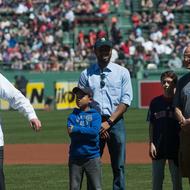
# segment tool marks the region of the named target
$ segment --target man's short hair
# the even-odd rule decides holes
[[[176,86],[178,79],[178,78],[175,72],[171,70],[170,71],[166,71],[161,74],[160,81],[162,82],[164,78],[169,77],[173,79],[173,82]]]

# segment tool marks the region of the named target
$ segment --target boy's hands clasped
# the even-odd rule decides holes
[[[102,139],[106,139],[110,138],[110,136],[108,132],[108,130],[110,127],[110,126],[107,121],[104,121],[102,124],[102,126],[100,130],[100,135]]]

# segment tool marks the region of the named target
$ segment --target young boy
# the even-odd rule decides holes
[[[70,190],[80,190],[82,185],[83,174],[85,173],[87,178],[88,185],[88,189],[93,190],[101,190],[101,166],[100,159],[99,134],[101,126],[101,115],[94,109],[90,109],[90,103],[92,102],[92,98],[93,94],[91,88],[84,88],[74,87],[73,92],[76,96],[76,103],[79,108],[75,108],[68,118],[67,128],[71,139],[71,142],[69,154],[69,172],[70,186]]]
[[[164,171],[166,160],[168,160],[169,168],[171,175],[173,185],[173,189],[178,190],[182,190],[182,180],[179,169],[178,164],[179,141],[179,137],[180,127],[178,122],[175,116],[173,101],[175,90],[177,82],[177,75],[172,71],[167,71],[162,73],[160,78],[163,91],[163,95],[158,96],[154,98],[151,102],[148,114],[149,128],[149,135],[150,139],[149,150],[150,157],[152,158],[152,181],[153,183],[152,190],[163,190]]]

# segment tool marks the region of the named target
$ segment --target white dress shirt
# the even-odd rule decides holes
[[[15,109],[24,114],[28,119],[29,120],[37,118],[36,114],[34,110],[34,109],[30,103],[30,101],[18,90],[1,74],[0,75],[0,98],[8,101],[10,105],[13,109]],[[2,128],[2,124],[0,122],[0,146],[4,146],[4,141]]]
[[[119,104],[122,103],[126,104],[130,106],[133,97],[131,81],[130,75],[128,70],[125,68],[117,64],[110,62],[107,66],[103,71],[104,78],[102,79],[104,83],[104,85],[102,88],[100,84],[101,82],[101,73],[100,68],[98,64],[95,64],[88,68],[84,70],[81,74],[79,81],[79,86],[86,86],[91,88],[93,92],[93,99],[94,101],[92,106],[97,110],[98,110],[101,115],[111,115],[116,109]]]

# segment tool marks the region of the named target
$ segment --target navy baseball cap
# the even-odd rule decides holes
[[[75,94],[80,91],[90,96],[91,98],[93,95],[93,90],[92,92],[91,88],[87,87],[74,87],[72,91],[74,94]]]
[[[113,45],[111,41],[105,38],[101,38],[97,40],[94,45],[94,48],[100,48],[102,46],[107,46],[111,48],[113,47]]]

